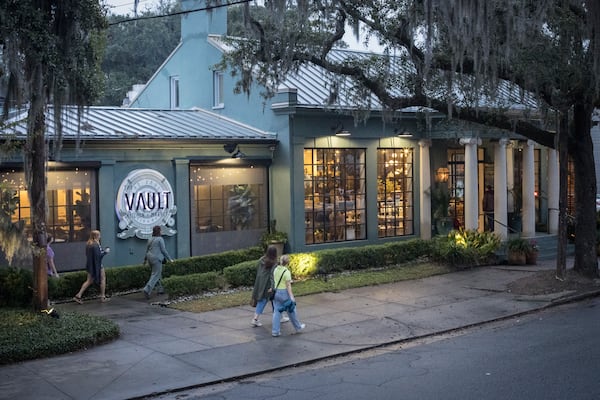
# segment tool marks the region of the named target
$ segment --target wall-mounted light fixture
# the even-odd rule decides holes
[[[449,169],[445,167],[441,167],[437,169],[435,178],[436,182],[447,182],[449,178]]]
[[[241,158],[245,158],[246,156],[246,154],[244,153],[238,148],[236,152],[233,155],[232,153],[232,158],[237,158],[235,159]]]
[[[331,127],[332,133],[333,131],[336,136],[349,136],[352,134],[347,130],[345,129],[343,123],[339,122],[338,123],[336,126]]]
[[[414,136],[409,131],[404,128],[400,127],[401,128],[395,128],[394,130],[394,134],[399,137],[401,137],[408,138]]]
[[[223,146],[223,147],[225,151],[231,154],[231,158],[245,158],[246,154],[241,151],[237,143],[228,143]]]
[[[232,154],[236,149],[238,145],[236,144],[238,143],[228,143],[223,146],[224,150],[230,154]]]

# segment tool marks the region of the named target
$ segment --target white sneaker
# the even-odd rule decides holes
[[[305,329],[306,325],[307,324],[301,323],[300,326],[300,328],[295,331],[298,332],[298,333],[303,331]]]
[[[290,321],[289,317],[285,316],[282,316],[280,322],[283,323],[288,322]]]
[[[262,326],[262,323],[257,319],[253,319],[251,323],[254,327],[258,327]]]

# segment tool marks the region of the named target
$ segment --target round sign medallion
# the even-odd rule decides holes
[[[171,228],[175,223],[172,217],[176,212],[172,188],[167,179],[160,173],[151,169],[138,169],[130,172],[122,182],[117,195],[116,208],[116,213],[119,220],[119,229],[124,230],[116,235],[123,239],[135,236],[139,238],[146,239],[150,237],[154,226],[161,226],[162,233],[171,236],[177,232]]]

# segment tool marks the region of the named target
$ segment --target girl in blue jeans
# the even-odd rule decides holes
[[[295,298],[291,287],[292,279],[289,269],[286,267],[289,263],[289,255],[282,255],[280,259],[280,263],[275,269],[273,273],[273,280],[275,283],[276,289],[274,301],[274,310],[272,322],[272,336],[275,337],[280,336],[281,312],[286,311],[297,333],[305,329],[305,324],[300,322],[297,315],[295,304]]]

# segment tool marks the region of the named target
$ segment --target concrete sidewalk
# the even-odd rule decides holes
[[[263,327],[250,327],[253,308],[245,306],[198,314],[178,311],[148,303],[141,293],[115,297],[110,302],[88,301],[82,306],[71,303],[56,305],[59,312],[74,310],[107,317],[118,323],[121,329],[121,337],[114,342],[71,354],[0,367],[0,399],[131,399],[243,377],[274,369],[366,349],[384,344],[407,340],[533,311],[566,301],[578,293],[567,292],[531,297],[518,296],[507,292],[507,284],[542,269],[553,269],[556,261],[550,260],[535,266],[518,267],[506,266],[485,267],[423,279],[307,296],[297,297],[299,318],[308,326],[303,333],[293,334],[291,323],[282,324],[282,336],[275,338],[271,336],[270,312],[263,315]],[[285,347],[286,358],[275,361],[272,356]]]

